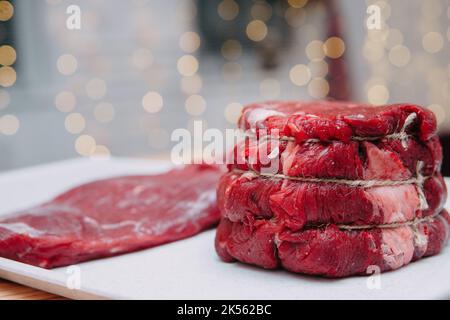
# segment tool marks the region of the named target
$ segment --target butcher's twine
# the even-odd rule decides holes
[[[432,176],[423,176],[421,173],[424,165],[422,161],[418,161],[416,167],[416,172],[415,177],[404,180],[355,180],[332,178],[318,178],[312,177],[290,176],[282,174],[275,174],[255,171],[251,169],[247,171],[238,169],[234,169],[231,171],[238,173],[257,177],[259,176],[274,179],[279,179],[290,180],[308,183],[325,183],[345,185],[352,187],[359,187],[366,188],[390,186],[395,186],[412,184],[415,185],[418,194],[419,202],[419,210],[423,210],[428,209],[428,205],[424,191],[424,182]]]
[[[413,227],[416,226],[421,223],[426,222],[432,222],[438,215],[439,217],[440,212],[438,212],[432,215],[420,218],[415,218],[415,219],[403,222],[391,223],[372,225],[336,225],[339,229],[348,230],[353,230],[372,229],[376,228],[383,229],[396,228],[409,226]]]
[[[278,179],[283,179],[296,181],[310,183],[321,183],[340,184],[349,186],[354,187],[361,187],[366,188],[388,186],[397,186],[401,185],[414,184],[423,192],[423,184],[426,179],[430,178],[430,176],[424,176],[420,173],[423,166],[423,162],[418,160],[416,170],[416,176],[405,180],[379,180],[375,179],[371,180],[355,180],[335,178],[318,178],[314,177],[292,176],[277,173],[275,174],[263,172],[259,172],[254,170],[249,169],[249,170],[234,169],[231,171],[238,173],[243,174],[247,173],[251,175],[264,177]]]
[[[416,178],[415,185],[418,193],[419,199],[419,209],[421,210],[425,210],[429,208],[424,191],[424,183],[427,178],[430,178],[422,175],[421,173],[424,165],[422,161],[418,161],[417,163],[416,170]]]
[[[355,180],[316,178],[292,177],[280,174],[273,174],[261,173],[253,171],[248,171],[233,169],[233,172],[273,178],[286,179],[304,182],[319,183],[327,183],[342,184],[354,187],[362,187],[366,188],[384,186],[394,186],[408,184],[415,184],[418,192],[419,202],[419,209],[424,210],[428,208],[428,204],[423,189],[423,184],[426,179],[431,177],[429,176],[422,176],[421,171],[424,162],[419,161],[417,164],[417,171],[416,173],[417,177],[406,180],[401,180],[397,181],[391,180]],[[348,230],[355,230],[379,228],[381,229],[402,227],[407,226],[415,226],[420,223],[433,221],[440,213],[439,211],[433,215],[408,221],[395,223],[391,223],[372,225],[336,225],[339,229]],[[315,227],[321,227],[327,225],[319,225]]]

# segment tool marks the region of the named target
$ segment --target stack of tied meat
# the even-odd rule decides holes
[[[416,105],[402,104],[373,107],[366,105],[338,102],[269,102],[246,106],[239,121],[239,128],[245,131],[247,138],[235,145],[232,164],[228,164],[229,172],[222,176],[218,188],[218,203],[222,218],[216,234],[216,250],[223,261],[239,261],[270,269],[281,267],[294,272],[335,277],[363,274],[396,269],[418,259],[439,253],[445,246],[449,232],[449,215],[443,208],[447,194],[445,184],[440,172],[442,157],[441,145],[436,134],[436,120],[431,112]]]

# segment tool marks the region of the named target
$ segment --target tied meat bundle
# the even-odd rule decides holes
[[[325,101],[321,102],[270,102],[245,106],[238,127],[246,132],[246,138],[236,144],[228,172],[221,177],[217,192],[218,205],[221,212],[221,219],[216,236],[216,250],[221,259],[228,262],[236,260],[270,269],[281,267],[294,272],[333,277],[341,277],[397,269],[415,260],[439,253],[448,240],[450,217],[443,207],[448,193],[440,171],[443,151],[436,133],[436,120],[431,112],[416,105],[402,104],[377,106]]]

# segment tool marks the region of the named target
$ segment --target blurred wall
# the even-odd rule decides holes
[[[323,1],[251,1],[252,5],[246,12],[241,2],[232,0],[217,1],[208,17],[213,21],[225,21],[230,28],[246,28],[244,34],[250,38],[249,45],[237,38],[212,47],[205,41],[205,30],[200,29],[199,16],[202,11],[194,1],[134,0],[130,1],[106,0],[22,0],[13,2],[14,15],[3,23],[11,34],[3,38],[2,45],[11,44],[18,56],[12,65],[17,75],[15,81],[0,88],[0,170],[74,157],[110,154],[120,156],[149,156],[167,153],[171,146],[170,134],[174,128],[192,128],[192,120],[201,119],[207,127],[223,128],[232,127],[243,104],[266,99],[303,99],[322,98],[327,95],[327,79],[328,65],[320,48],[325,40],[328,20]],[[399,0],[391,2],[339,0],[337,4],[345,45],[345,56],[352,86],[353,99],[378,104],[402,101],[409,101],[428,106],[437,114],[441,130],[450,129],[450,116],[445,117],[450,107],[449,23],[450,15],[450,1]],[[277,14],[289,29],[277,34],[284,38],[274,50],[277,58],[276,67],[266,68],[257,41],[250,39],[261,36],[268,38],[273,35],[271,21]],[[382,10],[382,30],[368,31],[365,27],[367,5],[378,4]],[[81,9],[81,30],[71,30],[66,27],[67,8],[74,3]],[[254,20],[262,22],[249,31],[248,26]],[[0,76],[0,83],[12,75]],[[212,23],[210,33],[217,33]]]

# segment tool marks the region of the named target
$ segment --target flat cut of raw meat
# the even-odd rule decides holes
[[[220,215],[216,203],[216,188],[222,169],[216,166],[202,165],[189,165],[181,168],[174,169],[166,173],[155,175],[118,177],[89,183],[75,188],[40,206],[3,217],[0,221],[0,256],[44,268],[52,268],[143,249],[192,236],[216,224]]]
[[[421,163],[420,174],[424,176],[429,176],[440,170],[442,162],[442,149],[438,137],[434,136],[427,141],[423,142],[411,138],[406,141],[404,146],[400,140],[362,141],[351,141],[346,143],[341,141],[321,142],[306,142],[299,144],[293,141],[282,141],[278,144],[265,139],[245,139],[238,143],[234,149],[233,163],[229,165],[230,169],[250,170],[261,172],[277,173],[295,177],[305,177],[373,180],[405,180],[416,176],[419,162]]]
[[[252,130],[259,134],[263,135],[265,130],[271,133],[275,128],[281,136],[293,137],[298,143],[311,139],[317,139],[321,141],[337,140],[347,142],[354,137],[381,137],[401,132],[409,115],[414,113],[416,117],[413,123],[406,127],[405,133],[417,136],[421,141],[426,141],[436,133],[436,119],[432,112],[416,105],[408,104],[401,104],[378,106],[365,105],[348,102],[318,101],[308,102],[288,101],[290,102],[272,101],[271,102],[257,103],[246,106],[239,121],[239,128],[245,130]]]
[[[416,225],[382,229],[378,228],[359,230],[342,230],[334,225],[330,225],[320,228],[306,228],[300,231],[296,232],[284,228],[272,220],[257,220],[251,223],[232,222],[225,218],[220,221],[216,236],[216,250],[223,261],[230,262],[237,260],[269,269],[273,269],[281,267],[293,272],[332,277],[341,277],[360,274],[369,274],[375,271],[385,271],[397,269],[423,257],[434,255],[440,252],[447,242],[449,234],[449,214],[444,210],[439,216]]]
[[[285,179],[263,178],[255,176],[251,173],[243,173],[229,172],[222,176],[218,186],[217,196],[219,208],[223,216],[234,222],[257,219],[276,219],[293,230],[299,230],[307,225],[325,224],[329,223],[362,225],[369,224],[379,224],[403,222],[419,217],[432,215],[442,210],[446,200],[447,192],[445,183],[441,175],[437,174],[425,180],[422,188],[426,197],[428,208],[423,210],[418,209],[420,205],[420,201],[417,187],[413,184],[408,184],[396,186],[385,186],[366,188],[320,182],[320,183],[299,182]]]

